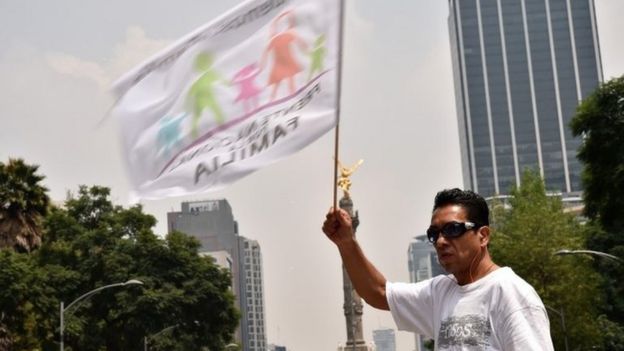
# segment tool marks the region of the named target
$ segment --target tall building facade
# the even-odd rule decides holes
[[[376,351],[396,351],[396,342],[395,333],[393,329],[378,329],[373,331],[373,338],[375,346]]]
[[[257,241],[244,239],[244,263],[245,295],[240,296],[245,296],[244,309],[246,314],[247,334],[248,334],[247,341],[250,350],[266,350],[267,345],[266,343],[265,324],[263,279],[262,272],[262,257],[260,247]]]
[[[444,270],[439,264],[434,246],[429,242],[426,235],[420,235],[415,237],[413,241],[409,244],[408,251],[408,269],[410,278],[410,282],[414,283],[434,277],[441,274],[446,274]]]
[[[408,249],[408,269],[411,283],[414,283],[434,277],[441,274],[446,274],[438,261],[437,255],[433,246],[428,240],[426,235],[421,235],[415,237],[413,242],[410,243]],[[421,335],[417,334],[415,336],[415,351],[424,351],[424,339]]]
[[[580,174],[582,169],[575,155],[582,140],[572,136],[568,126],[579,102],[593,91],[602,80],[602,73],[593,0],[449,0],[449,25],[464,181],[465,186],[487,197],[508,193],[512,185],[519,185],[521,174],[525,168],[539,169],[549,191],[576,196],[581,190]]]
[[[260,247],[257,241],[251,240],[239,235],[237,223],[234,219],[231,207],[227,201],[223,199],[206,201],[182,202],[181,212],[169,212],[167,216],[169,232],[176,231],[182,232],[195,237],[202,243],[201,251],[205,254],[211,255],[216,261],[222,265],[230,267],[233,279],[232,289],[237,298],[236,304],[241,313],[241,320],[235,336],[243,346],[244,351],[267,351],[262,262],[262,257]]]

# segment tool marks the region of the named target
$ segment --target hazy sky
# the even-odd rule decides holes
[[[9,157],[20,157],[39,166],[54,201],[63,201],[68,190],[75,191],[79,184],[111,186],[114,202],[127,204],[129,185],[122,159],[115,119],[108,119],[101,123],[113,101],[107,87],[114,79],[173,41],[240,2],[233,0],[190,1],[136,0],[131,1],[31,0],[0,0],[0,160],[6,162]],[[368,256],[391,281],[408,281],[407,248],[413,236],[421,234],[428,225],[433,196],[441,188],[462,186],[458,138],[447,25],[448,1],[438,0],[400,1],[348,0],[342,104],[341,158],[346,165],[364,158],[365,163],[353,177],[352,194],[362,222],[357,235]],[[159,220],[156,232],[163,235],[166,230],[166,211],[179,210],[181,201],[228,198],[242,235],[260,242],[264,258],[265,296],[268,342],[284,345],[294,351],[333,350],[347,339],[342,306],[343,301],[341,267],[337,250],[320,231],[322,220],[332,201],[333,131],[298,154],[258,172],[220,192],[144,203],[145,209]],[[596,0],[596,5],[605,79],[624,74],[623,22],[624,0]],[[364,307],[365,338],[372,343],[372,328],[395,327],[389,313]],[[410,351],[414,344],[411,333],[398,333],[398,350]]]

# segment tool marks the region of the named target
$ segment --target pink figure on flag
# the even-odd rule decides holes
[[[232,80],[232,84],[237,84],[239,88],[239,93],[234,102],[238,102],[242,101],[245,112],[246,113],[258,106],[258,96],[262,90],[256,86],[254,81],[260,72],[256,63],[252,63],[244,67],[236,73]]]
[[[283,80],[288,80],[289,91],[291,94],[295,92],[294,81],[294,76],[303,70],[294,58],[291,46],[297,43],[302,51],[306,50],[307,46],[305,42],[298,36],[294,30],[295,24],[295,19],[292,11],[285,11],[273,20],[271,27],[271,39],[263,54],[260,64],[261,70],[265,66],[268,54],[272,52],[274,57],[273,66],[270,73],[268,85],[272,85],[273,87],[270,100],[273,101],[277,92],[278,87]],[[280,31],[279,28],[282,19],[289,15],[288,22],[288,27]]]

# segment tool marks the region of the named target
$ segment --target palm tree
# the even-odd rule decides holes
[[[39,183],[46,177],[37,174],[38,166],[25,164],[22,159],[9,159],[7,164],[0,162],[0,248],[10,248],[20,252],[29,252],[41,245],[42,229],[42,219],[46,215],[50,201],[45,187]]]

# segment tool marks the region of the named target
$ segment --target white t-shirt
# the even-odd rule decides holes
[[[391,313],[399,329],[414,332],[435,340],[436,350],[517,350],[524,351],[553,350],[548,318],[544,305],[532,286],[514,273],[511,268],[505,267],[496,270],[473,283],[460,286],[452,275],[442,275],[417,283],[386,283],[386,294]]]

